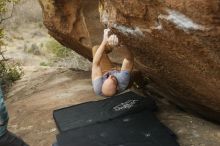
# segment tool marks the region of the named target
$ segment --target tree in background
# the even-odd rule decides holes
[[[0,74],[0,146],[28,146],[23,140],[19,138],[15,135],[7,130],[7,127],[9,118],[7,110],[5,106],[3,93],[1,89],[3,84],[3,87],[6,87],[10,85],[11,83],[20,78],[21,74],[21,68],[16,65],[12,65],[10,64],[8,59],[5,58],[3,54],[2,47],[3,46],[5,45],[3,41],[4,33],[2,25],[0,28]],[[3,21],[12,17],[13,11],[13,9],[10,16],[9,17],[5,17],[4,15],[7,10],[7,5],[8,3],[12,3],[14,8],[14,5],[17,0],[0,0],[0,25],[1,25]]]
[[[0,0],[0,36],[0,85],[2,85],[3,89],[5,89],[10,86],[13,82],[19,79],[21,79],[20,78],[22,74],[23,73],[21,68],[19,64],[18,63],[14,63],[10,60],[4,57],[4,53],[3,46],[5,46],[3,39],[4,35],[4,29],[2,26],[3,21],[7,19],[10,19],[13,15],[13,9],[16,2],[17,4],[18,0]],[[10,13],[10,16],[5,16],[6,12],[7,12],[7,8],[9,3],[13,4],[12,5],[12,9]]]

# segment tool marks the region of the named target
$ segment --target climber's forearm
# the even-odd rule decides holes
[[[99,65],[100,64],[103,53],[104,53],[107,42],[108,41],[104,41],[104,39],[101,44],[97,50],[94,56],[93,61],[93,65]]]
[[[124,54],[122,54],[124,57],[124,61],[123,59],[121,70],[125,70],[131,72],[133,68],[134,62],[134,57],[131,51],[129,50],[128,49],[128,48],[124,46],[122,49],[123,50],[122,53]]]

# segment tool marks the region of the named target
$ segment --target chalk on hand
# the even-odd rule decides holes
[[[111,46],[117,46],[118,44],[118,37],[114,34],[112,35],[110,35],[108,39],[108,44]]]

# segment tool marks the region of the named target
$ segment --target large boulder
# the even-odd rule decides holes
[[[82,0],[84,1],[78,0],[39,0],[43,11],[44,23],[49,30],[49,34],[59,41],[62,44],[74,50],[83,56],[91,61],[92,57],[91,47],[96,44],[100,43],[100,39],[102,38],[103,26],[100,22],[98,8],[98,0]]]
[[[121,44],[128,46],[135,56],[135,66],[154,82],[147,90],[158,91],[175,103],[186,110],[192,111],[210,119],[220,122],[220,0],[186,0],[182,1],[176,0],[101,0],[99,4],[98,0],[40,0],[44,16],[44,22],[51,35],[64,45],[71,48],[88,59],[92,61],[91,49],[93,45],[100,43],[104,26],[111,28],[112,32],[118,35]]]

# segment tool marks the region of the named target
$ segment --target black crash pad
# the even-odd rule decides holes
[[[147,109],[150,111],[156,110],[156,106],[154,100],[150,97],[144,97],[137,94],[133,92],[127,92],[110,98],[99,101],[89,102],[57,110],[55,110],[53,114],[55,121],[56,124],[60,132],[63,132],[68,130],[86,126],[89,125],[99,122],[101,122],[116,118],[121,116],[126,115],[133,113],[139,112],[143,110]]]
[[[174,134],[170,130],[160,123],[158,119],[154,115],[151,111],[146,110],[141,112],[120,117],[114,119],[80,128],[72,130],[67,131],[62,133],[57,136],[58,144],[60,146],[179,146],[177,142],[176,143],[176,138]]]

